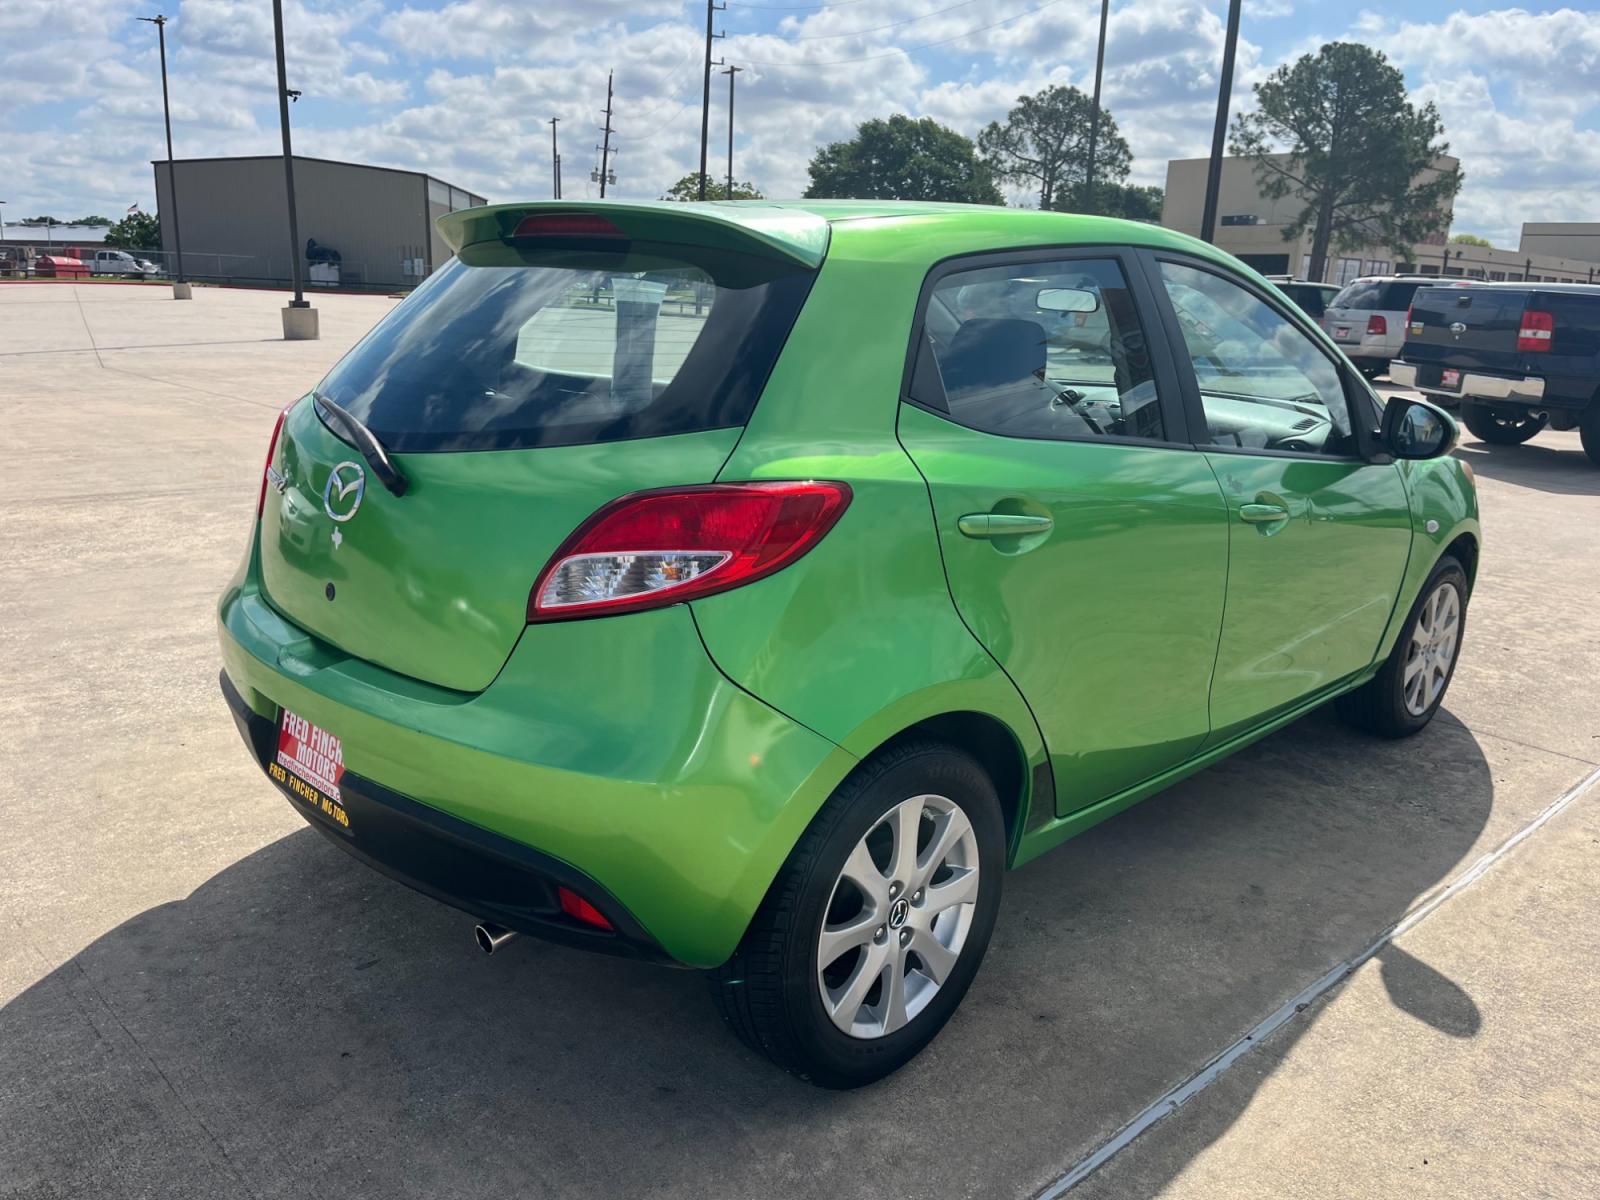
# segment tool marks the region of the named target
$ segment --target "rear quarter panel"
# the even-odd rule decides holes
[[[743,438],[718,478],[726,481],[772,478],[829,478],[848,482],[854,500],[834,530],[801,562],[760,583],[691,604],[712,659],[741,687],[860,758],[924,717],[971,710],[994,717],[1009,728],[1028,767],[1044,762],[1044,747],[1031,713],[1013,684],[962,623],[949,594],[926,484],[896,439],[895,428],[904,365],[918,292],[929,265],[923,218],[871,222],[872,234],[837,225],[826,262]]]

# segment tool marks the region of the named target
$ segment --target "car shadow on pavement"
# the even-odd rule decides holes
[[[1021,1195],[1031,1193],[1324,971],[1360,951],[1469,854],[1493,808],[1493,780],[1475,738],[1457,723],[1440,722],[1407,743],[1373,742],[1317,713],[1011,875],[991,952],[965,1005],[926,1054],[885,1083],[853,1093],[826,1093],[778,1074],[722,1030],[698,976],[521,940],[489,960],[472,947],[469,920],[363,868],[308,829],[284,837],[217,874],[184,899],[152,908],[103,935],[0,1011],[0,1172],[14,1195],[418,1197]],[[1481,1020],[1470,997],[1425,964],[1388,949],[1381,964],[1396,1005],[1454,1036],[1472,1036]],[[282,803],[263,781],[262,803]]]
[[[1477,473],[1487,478],[1553,494],[1600,496],[1600,467],[1593,463],[1575,440],[1568,446],[1541,443],[1538,439],[1517,446],[1493,445],[1472,440],[1469,436],[1456,453]]]

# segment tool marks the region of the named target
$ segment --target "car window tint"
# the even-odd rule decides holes
[[[1211,441],[1217,445],[1250,449],[1285,450],[1346,456],[1357,452],[1340,373],[1330,358],[1290,320],[1241,285],[1214,273],[1171,262],[1161,263],[1162,279],[1180,324],[1198,384]]]
[[[1383,286],[1381,300],[1375,307],[1390,311],[1403,311],[1411,305],[1416,291],[1421,286],[1421,282],[1393,282]]]
[[[1379,286],[1371,281],[1355,281],[1339,291],[1329,303],[1328,307],[1364,310],[1378,308]]]
[[[960,423],[992,433],[1027,438],[1165,437],[1147,343],[1122,269],[1113,260],[1071,260],[1021,264],[952,273],[939,281],[930,297],[912,389],[913,399],[944,411]]]

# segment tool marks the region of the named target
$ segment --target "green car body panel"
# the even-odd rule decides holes
[[[218,609],[224,673],[253,714],[272,722],[284,708],[341,737],[346,769],[433,809],[572,865],[622,905],[672,961],[712,967],[732,954],[773,879],[823,803],[864,758],[912,728],[966,731],[982,747],[1007,807],[1014,866],[1372,676],[1439,555],[1479,537],[1474,490],[1454,460],[1366,464],[1214,452],[1207,448],[1029,440],[982,433],[903,402],[908,354],[928,273],[950,257],[1035,248],[1137,247],[1202,259],[1255,282],[1259,277],[1224,254],[1172,231],[1114,220],[968,206],[808,201],[796,204],[528,204],[452,213],[439,226],[466,263],[486,261],[529,213],[603,213],[629,236],[783,259],[816,275],[748,420],[740,426],[603,444],[393,455],[411,483],[403,497],[369,485],[356,518],[336,527],[323,509],[330,468],[360,458],[303,400],[289,410],[278,445],[284,486],[270,488],[247,554]],[[758,582],[663,608],[588,619],[527,623],[529,589],[554,552],[591,513],[628,492],[712,482],[842,480],[852,495],[841,519],[805,556]],[[960,521],[977,513],[1050,517],[1054,529],[988,539],[964,535]],[[1274,529],[1238,520],[1239,507],[1282,495],[1291,513]],[[1337,357],[1331,342],[1309,321],[1302,328]]]

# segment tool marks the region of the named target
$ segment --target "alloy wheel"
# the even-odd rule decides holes
[[[1451,581],[1442,581],[1424,602],[1413,627],[1402,678],[1403,699],[1407,710],[1412,716],[1422,716],[1439,699],[1448,681],[1458,646],[1460,629],[1460,600],[1456,586]]]
[[[889,810],[858,840],[835,882],[817,941],[817,982],[823,1007],[836,1027],[853,1038],[880,1038],[905,1026],[927,1006],[949,978],[966,944],[979,892],[978,841],[964,811],[946,797],[926,793],[906,799]]]

